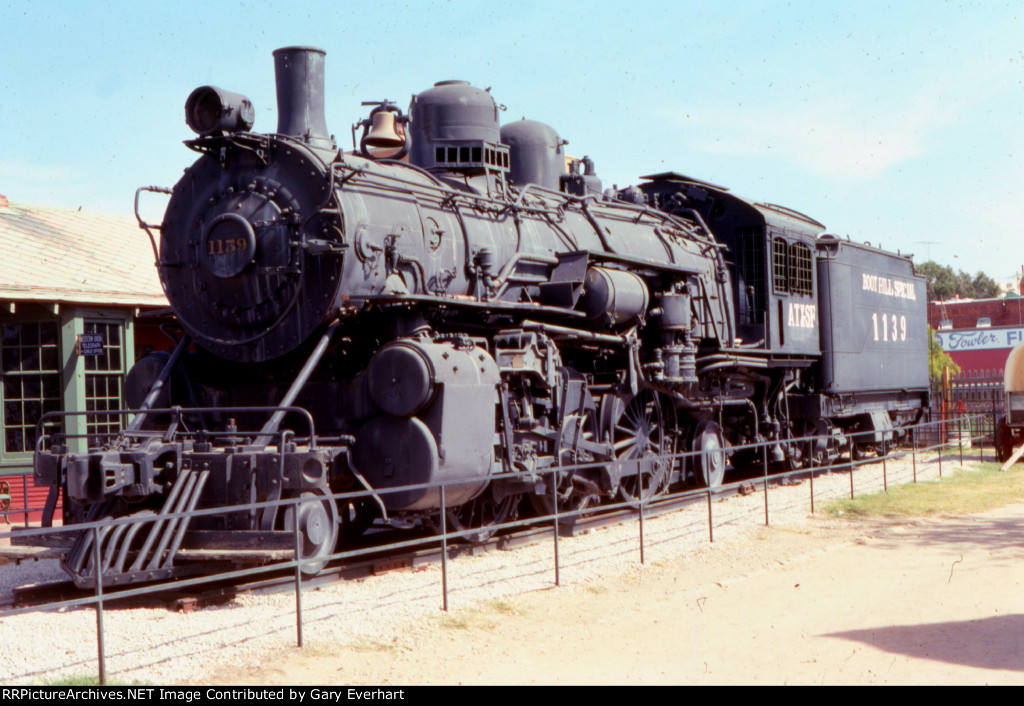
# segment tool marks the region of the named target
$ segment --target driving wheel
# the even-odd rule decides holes
[[[705,420],[698,425],[693,439],[693,449],[696,453],[696,472],[697,479],[703,487],[714,488],[721,486],[723,482],[727,463],[724,438],[720,427],[715,421]]]
[[[303,501],[285,508],[283,528],[288,531],[294,531],[297,516],[300,546],[300,557],[305,560],[300,569],[305,575],[316,575],[326,566],[329,556],[334,552],[337,541],[339,520],[335,503],[321,488],[311,491],[303,491],[299,497]]]

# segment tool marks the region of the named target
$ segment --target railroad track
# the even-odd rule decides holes
[[[414,570],[442,562],[442,538],[423,533],[411,538],[408,531],[381,530],[364,537],[365,543],[357,551],[365,551],[380,542],[382,551],[363,554],[354,558],[333,562],[316,576],[303,576],[303,588],[314,588],[333,583],[360,579],[399,570]],[[124,590],[108,588],[103,597],[105,607],[129,607],[143,605],[163,604],[174,610],[189,610],[230,601],[241,593],[294,591],[295,577],[293,569],[281,569],[261,576],[254,580],[215,580],[181,588],[179,580],[153,584],[141,595],[136,587]],[[485,541],[471,543],[452,538],[445,543],[448,557],[453,558],[490,551],[501,551],[552,540],[551,520],[522,520],[522,525],[499,533]],[[14,588],[12,599],[0,607],[41,607],[58,602],[85,599],[95,595],[95,589],[78,589],[71,580],[57,580]],[[559,537],[569,537],[603,527],[637,521],[638,508],[623,506],[605,510],[598,508],[592,513],[559,521]],[[703,495],[657,497],[644,504],[644,517],[652,518],[704,500]],[[16,546],[2,548],[0,554],[18,561],[62,558],[65,548]],[[398,536],[404,544],[413,539],[425,542],[423,546],[387,551],[387,541],[394,541]],[[736,494],[737,487],[715,491],[715,499],[726,498]],[[289,552],[280,552],[283,556],[269,556],[273,561],[286,561],[292,558]]]
[[[472,543],[453,538],[444,543],[440,537],[423,532],[412,536],[408,530],[379,529],[361,538],[361,545],[346,551],[362,551],[362,555],[333,562],[316,576],[303,576],[303,588],[313,588],[401,570],[416,570],[442,562],[442,544],[446,545],[448,558],[505,550],[552,540],[551,520],[528,520],[512,529],[503,531],[485,541]],[[255,578],[215,580],[198,583],[175,581],[150,585],[142,595],[137,587],[104,593],[104,606],[115,607],[161,604],[169,609],[186,611],[227,602],[242,594],[294,591],[295,585],[294,569],[279,569]],[[78,589],[69,579],[28,585],[14,589],[13,598],[0,607],[40,607],[57,602],[89,598],[95,594],[95,589]],[[611,509],[596,508],[593,512],[560,521],[558,536],[566,537],[608,526],[638,521],[638,508],[620,503]],[[785,478],[801,479],[827,471],[819,469],[773,474],[765,477],[761,471],[736,471],[742,479],[714,492],[715,501],[727,499],[754,486],[760,489],[766,479],[770,486],[783,483]],[[708,502],[704,492],[654,498],[644,504],[644,518],[651,518],[678,510],[691,504]],[[0,547],[0,555],[17,560],[60,558],[64,550],[58,547]],[[406,543],[419,540],[423,545],[388,551],[387,542]],[[860,466],[844,463],[826,472],[845,474]],[[273,561],[289,561],[292,557],[290,549],[269,557]],[[378,544],[381,551],[366,551]],[[862,462],[880,462],[880,458]]]

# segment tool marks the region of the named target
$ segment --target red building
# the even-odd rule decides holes
[[[929,303],[929,321],[943,348],[964,372],[1001,375],[1010,351],[1017,345],[1024,343],[1024,298],[1015,292],[1001,298],[970,300],[956,300]]]

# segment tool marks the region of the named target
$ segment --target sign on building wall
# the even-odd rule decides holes
[[[1011,349],[1024,342],[1024,328],[1007,328],[1003,329],[981,329],[942,331],[935,333],[942,347],[946,352],[997,349]]]
[[[102,333],[83,333],[78,336],[78,353],[83,356],[101,356],[104,352],[104,337]]]

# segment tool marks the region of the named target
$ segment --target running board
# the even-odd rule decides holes
[[[175,566],[174,562],[190,518],[170,518],[166,515],[193,511],[209,477],[209,470],[190,470],[182,471],[172,487],[160,512],[144,511],[131,515],[136,522],[99,527],[98,533],[100,546],[99,551],[103,587],[159,580],[206,572],[208,568],[201,565]],[[96,530],[85,530],[78,534],[64,561],[64,567],[78,588],[95,588],[97,573],[94,563]],[[91,523],[98,517],[108,517],[116,498],[100,503],[90,509],[86,521]]]

